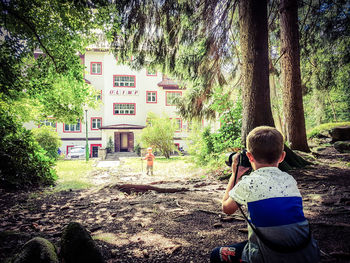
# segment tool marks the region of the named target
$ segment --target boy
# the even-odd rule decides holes
[[[295,180],[292,176],[278,169],[278,164],[282,162],[285,157],[283,135],[273,127],[261,126],[254,129],[248,134],[246,142],[247,148],[247,156],[254,171],[249,176],[245,176],[235,185],[234,175],[238,161],[239,153],[234,156],[232,167],[233,174],[228,183],[222,202],[222,208],[225,213],[232,214],[238,209],[238,205],[247,205],[249,218],[252,225],[248,224],[248,241],[229,246],[215,248],[211,254],[211,262],[257,262],[268,263],[273,262],[296,263],[319,262],[319,250],[316,242],[309,234],[309,225],[303,214],[302,199]],[[237,174],[237,181],[249,168],[239,166]],[[281,246],[284,250],[278,250]],[[251,228],[255,226],[255,231]]]
[[[147,175],[149,175],[149,171],[150,171],[152,176],[153,174],[153,162],[155,158],[155,157],[152,152],[152,148],[148,147],[150,148],[147,148],[147,152],[146,156],[142,159],[147,160]]]

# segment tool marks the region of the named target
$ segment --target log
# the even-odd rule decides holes
[[[133,184],[123,184],[119,185],[117,184],[113,186],[113,187],[123,192],[125,192],[129,194],[132,192],[137,192],[137,193],[141,192],[143,193],[149,191],[155,191],[159,193],[172,193],[189,191],[189,189],[185,188],[164,188],[156,187],[151,185]]]

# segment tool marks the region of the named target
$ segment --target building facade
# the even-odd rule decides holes
[[[118,65],[116,57],[107,49],[102,49],[92,48],[87,50],[85,54],[81,56],[82,62],[85,66],[85,80],[100,92],[96,99],[101,101],[99,109],[87,109],[83,120],[77,120],[76,124],[55,123],[54,119],[49,119],[44,122],[45,125],[51,125],[55,127],[62,141],[62,145],[60,150],[63,154],[67,155],[72,147],[77,146],[85,146],[86,142],[86,124],[87,126],[88,142],[91,157],[97,157],[99,147],[106,148],[108,142],[111,138],[114,146],[112,151],[121,152],[125,151],[130,152],[134,150],[135,140],[145,126],[146,128],[147,113],[151,111],[158,115],[165,113],[170,118],[176,119],[177,129],[174,135],[174,144],[180,148],[187,149],[186,140],[188,133],[188,123],[180,118],[176,113],[176,108],[172,101],[174,97],[183,95],[184,90],[179,88],[178,84],[158,72],[150,72],[145,69],[136,71],[125,65]]]

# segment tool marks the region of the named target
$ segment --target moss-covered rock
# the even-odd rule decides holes
[[[350,153],[350,141],[338,141],[334,143],[334,148],[338,151],[342,153]]]
[[[57,251],[54,245],[49,241],[43,238],[39,237],[35,237],[27,242],[23,247],[19,253],[15,257],[12,262],[15,263],[59,263],[58,257],[57,255]]]
[[[328,123],[322,124],[313,128],[307,132],[307,136],[309,139],[314,138],[321,138],[330,137],[329,132],[334,128],[344,126],[350,126],[350,122],[339,122],[337,123]]]
[[[100,263],[105,262],[99,250],[94,241],[90,235],[87,231],[80,223],[72,222],[65,228],[62,235],[61,246],[61,252],[60,256],[65,263]]]
[[[332,129],[330,132],[331,137],[333,142],[340,141],[345,141],[350,140],[350,126],[340,126],[342,127],[337,127]]]

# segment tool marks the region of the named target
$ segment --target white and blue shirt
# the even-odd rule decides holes
[[[252,224],[270,241],[286,246],[296,246],[301,243],[303,239],[307,237],[309,232],[308,222],[304,216],[301,194],[293,177],[287,173],[280,170],[276,167],[263,167],[242,178],[242,180],[229,192],[229,196],[239,204],[244,205],[248,208],[248,217]],[[310,245],[301,251],[290,254],[283,254],[271,250],[262,244],[248,224],[248,237],[249,241],[243,252],[242,259],[247,262],[318,262],[319,258],[317,245],[314,239]]]

